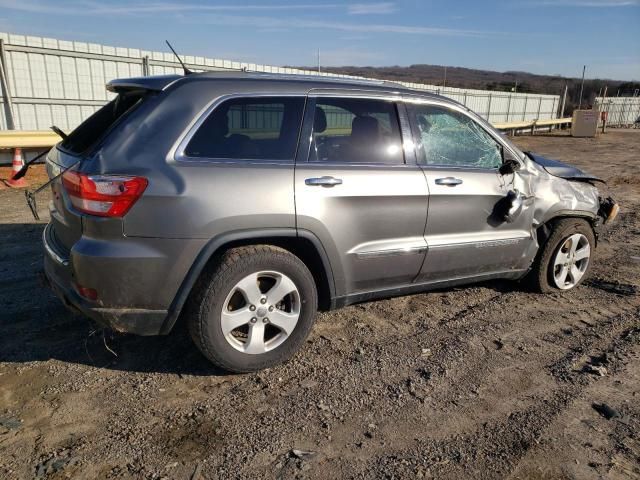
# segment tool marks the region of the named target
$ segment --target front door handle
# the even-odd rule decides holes
[[[342,179],[337,178],[329,176],[319,177],[309,178],[305,179],[305,184],[311,186],[317,186],[332,187],[336,185],[339,185],[343,183]]]
[[[446,177],[442,178],[439,178],[435,180],[436,185],[454,186],[464,183],[461,179],[453,177]]]

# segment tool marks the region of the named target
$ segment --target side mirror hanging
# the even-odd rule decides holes
[[[499,168],[499,173],[502,175],[506,175],[515,173],[521,166],[519,162],[513,159],[506,159],[503,163]]]

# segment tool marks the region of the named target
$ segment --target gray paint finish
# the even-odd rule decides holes
[[[109,312],[104,322],[138,333],[166,333],[179,313],[197,276],[210,258],[230,240],[260,243],[265,238],[311,238],[330,283],[333,306],[375,297],[491,278],[518,278],[526,273],[538,250],[537,227],[557,216],[573,214],[595,218],[599,207],[598,190],[588,182],[573,182],[552,175],[462,105],[435,95],[423,94],[392,84],[325,81],[250,74],[200,74],[184,77],[131,79],[112,82],[118,89],[150,87],[150,97],[109,132],[87,155],[79,170],[84,173],[145,176],[149,183],[145,193],[123,219],[106,219],[81,214],[73,209],[59,180],[55,181],[50,240],[44,239],[48,250],[69,261],[65,266],[50,255],[47,261],[60,295],[71,303],[78,302],[70,282],[75,281],[100,291],[100,301],[94,306],[83,303],[82,309],[95,318]],[[189,158],[184,154],[184,143],[212,109],[229,96],[271,96],[308,96],[295,159],[278,161]],[[406,163],[393,165],[353,164],[347,159],[330,163],[308,162],[314,99],[322,96],[374,98],[397,103]],[[416,153],[419,147],[403,102],[433,103],[463,113],[483,128],[520,167],[515,173],[503,174],[494,169],[437,167],[419,164]],[[525,198],[522,209],[513,222],[496,221],[491,212],[509,190],[518,190]],[[78,159],[57,148],[48,155],[48,167],[50,176]],[[338,179],[333,185],[315,185],[307,180],[327,177]],[[442,185],[443,177],[461,180],[453,185]],[[121,314],[128,324],[117,321]]]

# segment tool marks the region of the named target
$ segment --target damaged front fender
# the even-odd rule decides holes
[[[582,180],[570,180],[550,174],[544,167],[530,160],[527,164],[528,177],[530,182],[530,189],[535,199],[534,204],[533,227],[536,228],[554,218],[562,216],[579,216],[596,220],[600,206],[599,191],[592,183]]]

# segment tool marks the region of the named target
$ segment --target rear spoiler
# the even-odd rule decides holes
[[[132,78],[124,79],[116,79],[109,81],[106,85],[106,89],[111,92],[118,93],[125,91],[139,90],[154,91],[162,91],[175,81],[184,77],[181,75],[177,75],[168,75]]]

